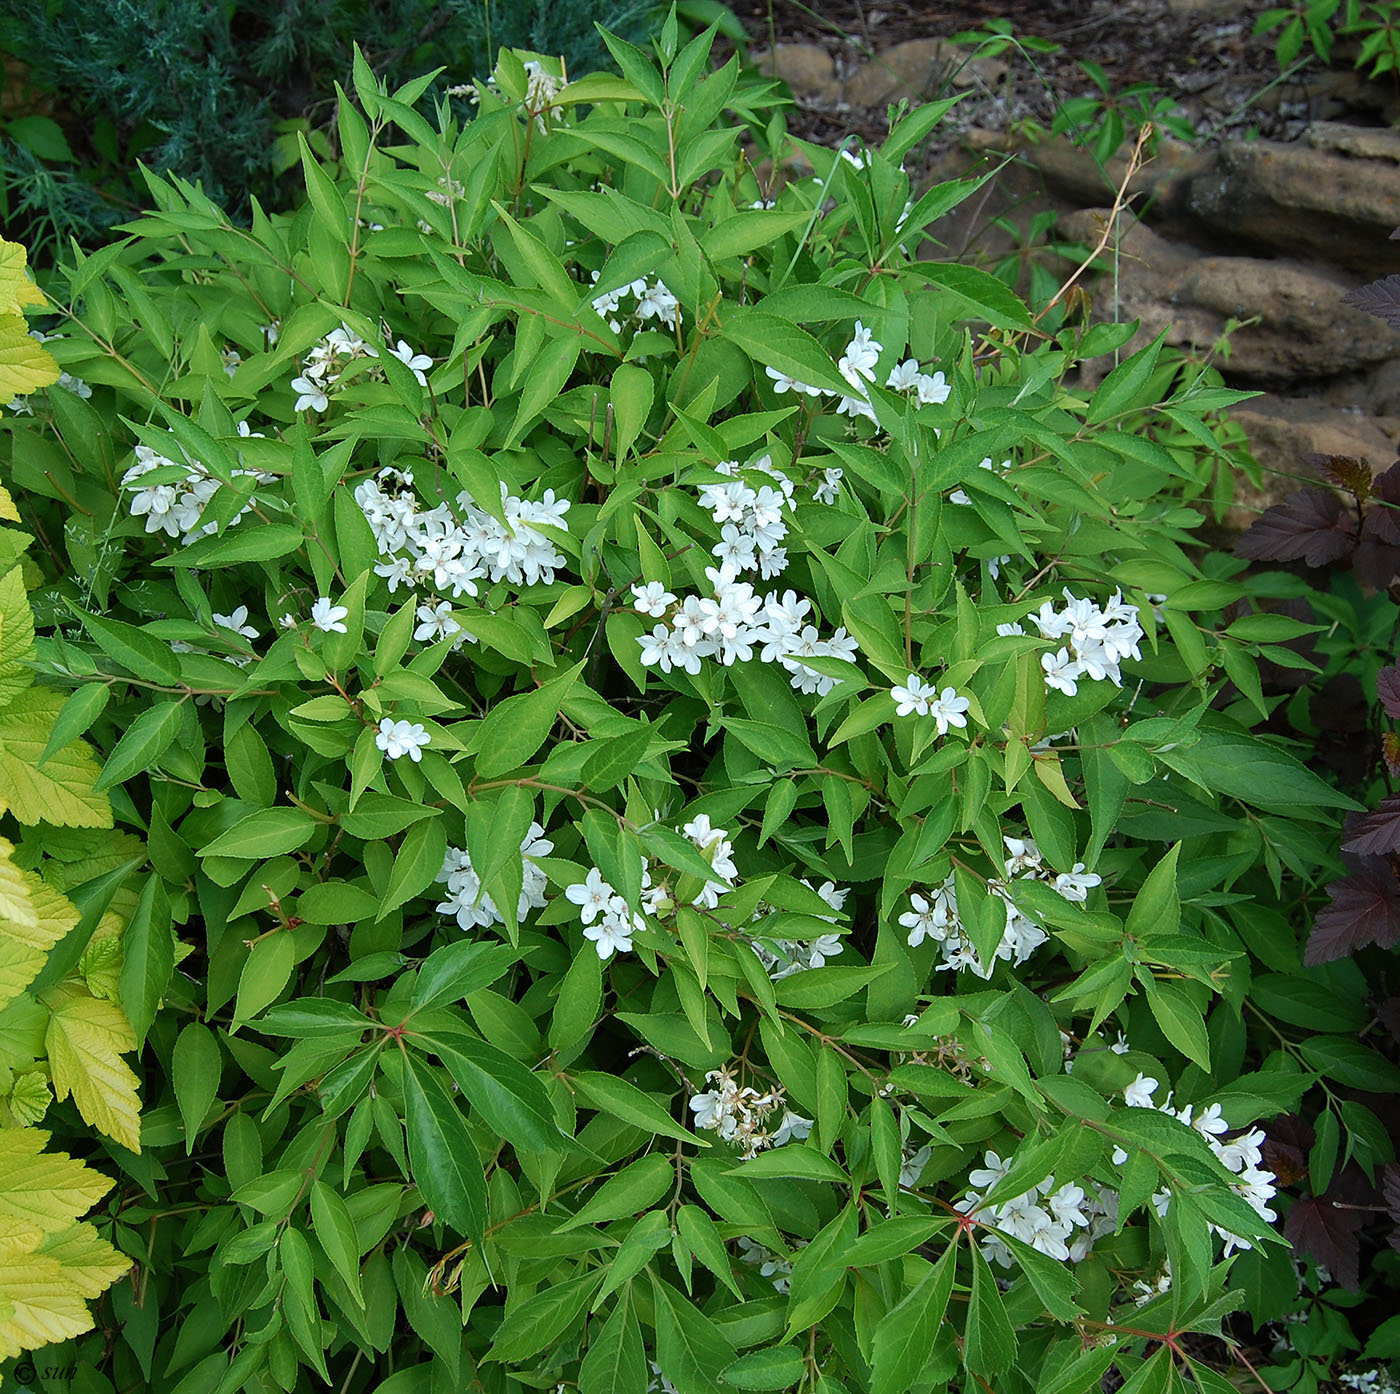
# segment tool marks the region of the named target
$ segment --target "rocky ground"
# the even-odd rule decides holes
[[[1264,392],[1235,412],[1267,479],[1263,497],[1246,492],[1235,525],[1308,474],[1310,451],[1360,456],[1382,471],[1400,452],[1400,334],[1342,302],[1345,291],[1400,267],[1400,139],[1400,93],[1351,71],[1344,40],[1329,71],[1315,66],[1281,83],[1271,39],[1251,32],[1264,4],[1238,0],[960,0],[933,6],[902,0],[837,0],[806,6],[795,0],[742,0],[735,8],[751,35],[750,56],[788,82],[797,104],[788,124],[796,135],[831,146],[852,132],[873,143],[886,131],[889,103],[960,93],[962,98],[918,158],[922,184],[1005,163],[988,192],[937,228],[931,255],[993,260],[1013,249],[1035,213],[1055,210],[1061,238],[1093,244],[1127,170],[1122,155],[1101,167],[1080,142],[1048,135],[1060,104],[1096,91],[1085,64],[1097,65],[1121,105],[1134,84],[1152,84],[1169,132],[1130,184],[1131,204],[1111,238],[1116,280],[1093,287],[1096,314],[1142,319],[1144,340],[1167,327],[1168,342],[1208,354],[1231,324],[1228,360],[1216,359],[1232,384]],[[1004,20],[1018,38],[1054,43],[1056,50],[952,40]]]

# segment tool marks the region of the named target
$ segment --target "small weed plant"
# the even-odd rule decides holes
[[[916,257],[927,226],[976,190],[972,181],[913,192],[901,165],[951,104],[908,111],[878,147],[806,148],[815,176],[774,184],[791,146],[764,86],[709,64],[710,31],[682,47],[672,20],[647,52],[608,37],[620,73],[564,81],[546,57],[504,53],[469,122],[417,107],[431,77],[390,92],[361,59],[339,104],[340,177],[303,149],[306,207],[241,227],[187,182],[151,180],[154,208],[93,256],[75,255],[43,328],[63,378],[10,404],[0,461],[34,545],[21,573],[36,620],[32,690],[55,719],[25,747],[43,771],[87,741],[103,755],[92,789],[113,826],[41,827],[34,872],[84,905],[121,893],[119,925],[85,912],[56,952],[102,956],[142,1074],[140,1138],[55,1102],[44,1121],[117,1181],[94,1224],[135,1266],[65,1353],[84,1389],[460,1391],[896,1394],[947,1388],[1089,1394],[1113,1370],[1131,1394],[1230,1390],[1226,1318],[1248,1298],[1260,1323],[1297,1303],[1266,1132],[1320,1080],[1391,1090],[1393,1069],[1333,1005],[1367,996],[1348,964],[1325,966],[1291,1048],[1247,1013],[1261,980],[1295,986],[1303,971],[1291,911],[1330,870],[1328,826],[1349,803],[1270,731],[1260,660],[1298,665],[1291,643],[1315,626],[1283,614],[1238,614],[1243,563],[1196,545],[1197,512],[1177,501],[1218,449],[1211,421],[1236,395],[1149,344],[1081,393],[1071,370],[1124,347],[1132,326],[1076,326],[1052,300],[1036,315],[989,273]],[[1359,1112],[1344,1114],[1347,1159],[1370,1172],[1392,1156]],[[6,1050],[36,1010],[32,981],[0,1013]],[[89,1098],[111,1100],[111,1060],[90,1053]],[[0,710],[0,769],[15,748]]]

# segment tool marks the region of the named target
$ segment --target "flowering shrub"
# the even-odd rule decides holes
[[[544,82],[548,61],[505,53],[467,126],[413,108],[422,83],[389,95],[360,63],[339,117],[350,178],[336,183],[306,152],[307,208],[241,230],[189,185],[152,183],[156,206],[121,243],[73,264],[50,350],[89,397],[55,384],[8,423],[3,462],[44,551],[34,596],[44,683],[70,689],[58,723],[102,748],[115,820],[149,839],[141,933],[124,936],[122,980],[165,1002],[146,1035],[143,1150],[107,1149],[125,1180],[107,1221],[141,1277],[112,1301],[111,1340],[76,1348],[122,1389],[423,1389],[920,1391],[953,1383],[1085,1394],[1114,1366],[1134,1391],[1221,1380],[1182,1337],[1218,1330],[1248,1275],[1293,1283],[1257,1124],[1297,1102],[1311,1078],[1248,1038],[1240,1013],[1253,965],[1296,957],[1277,865],[1308,874],[1308,822],[1346,803],[1278,741],[1260,736],[1259,633],[1220,621],[1239,565],[1192,547],[1197,514],[1173,501],[1228,394],[1149,345],[1081,394],[1072,367],[1126,344],[1132,326],[1083,328],[1029,308],[984,272],[915,257],[925,228],[973,187],[943,184],[915,198],[900,164],[948,105],[903,114],[878,150],[807,151],[817,176],[774,187],[750,160],[789,152],[780,121],[732,63],[707,75],[709,33],[680,50],[668,23],[652,56],[610,39],[622,75]]]

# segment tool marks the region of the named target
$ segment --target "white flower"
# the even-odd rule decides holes
[[[1139,1072],[1134,1081],[1124,1088],[1125,1103],[1130,1107],[1147,1108],[1154,1107],[1153,1095],[1160,1082]]]
[[[406,753],[415,764],[421,760],[421,749],[430,743],[430,738],[423,725],[404,720],[396,720],[387,716],[381,719],[376,737],[376,744],[390,760],[397,760]]]
[[[1041,665],[1044,671],[1046,686],[1055,688],[1069,696],[1075,696],[1077,692],[1077,679],[1082,671],[1081,665],[1070,657],[1067,648],[1060,648],[1056,653],[1044,653],[1041,658]]]
[[[987,1151],[984,1156],[984,1164],[982,1168],[975,1169],[969,1173],[968,1185],[979,1191],[989,1190],[1001,1181],[1010,1171],[1012,1162],[1010,1158],[1003,1160],[994,1151]]]
[[[333,632],[348,633],[347,627],[341,621],[349,615],[349,607],[334,605],[327,597],[320,597],[314,602],[311,612],[311,622],[315,628],[327,633]]]
[[[243,637],[254,639],[259,638],[259,631],[247,623],[248,619],[248,610],[246,606],[238,606],[229,616],[216,613],[210,615],[214,623],[226,628]]]
[[[283,614],[279,619],[279,624],[281,628],[288,630],[295,630],[298,626],[299,622],[296,616],[289,612]]]
[[[886,387],[898,392],[904,392],[916,388],[919,377],[919,365],[916,359],[910,358],[892,368],[887,378]]]
[[[813,1125],[813,1120],[802,1117],[790,1111],[786,1111],[778,1127],[772,1134],[769,1140],[771,1146],[780,1146],[795,1138],[802,1141],[810,1136]]]
[[[417,353],[401,338],[392,352],[393,356],[405,364],[413,373],[420,386],[426,386],[427,381],[424,370],[432,367],[433,359],[425,354]]]
[[[668,608],[676,602],[677,597],[665,589],[661,582],[653,581],[643,586],[633,585],[631,589],[636,607],[640,612],[655,618],[663,616]]]
[[[299,395],[293,409],[299,413],[309,408],[319,412],[328,409],[329,400],[324,385],[307,374],[292,379],[291,386]]]
[[[1087,900],[1088,891],[1102,883],[1102,879],[1098,874],[1085,872],[1085,863],[1076,862],[1070,872],[1057,875],[1053,883],[1056,891],[1065,899],[1073,902],[1082,903]]]
[[[632,951],[631,927],[626,919],[615,914],[608,914],[595,924],[585,927],[583,934],[594,943],[599,957],[604,962],[615,953]]]
[[[890,692],[896,703],[896,714],[903,717],[912,714],[927,716],[930,711],[930,699],[936,697],[937,691],[936,685],[925,683],[915,673],[909,673],[906,685],[895,685]]]
[[[603,879],[599,871],[594,867],[587,874],[585,882],[572,884],[565,888],[566,899],[580,907],[580,914],[584,925],[590,925],[601,914],[605,914],[615,894],[613,887]]]
[[[435,606],[428,604],[417,606],[416,617],[419,622],[413,634],[415,641],[433,641],[454,636],[462,631],[462,626],[452,617],[450,601],[443,601]]]
[[[765,366],[765,372],[774,381],[774,394],[782,394],[789,391],[796,393],[803,393],[812,397],[817,397],[821,395],[821,389],[806,384],[771,366]]]
[[[939,735],[944,737],[952,725],[963,729],[968,725],[965,713],[971,708],[969,699],[959,696],[953,687],[949,686],[943,689],[941,695],[935,700],[928,703],[928,713],[934,717]]]
[[[822,482],[815,487],[813,495],[814,501],[823,504],[834,504],[839,495],[843,472],[840,468],[826,468],[823,473]]]
[[[951,392],[951,388],[946,382],[944,375],[941,371],[932,375],[920,374],[915,384],[919,402],[923,405],[945,403]]]

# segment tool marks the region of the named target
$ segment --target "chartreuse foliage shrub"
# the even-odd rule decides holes
[[[0,528],[0,807],[22,831],[18,844],[0,836],[0,1359],[81,1334],[94,1325],[86,1303],[117,1280],[131,1263],[82,1216],[110,1190],[113,1180],[64,1153],[48,1150],[51,1130],[39,1128],[55,1099],[71,1097],[84,1123],[133,1152],[140,1150],[136,1079],[124,1057],[138,1042],[119,1001],[121,938],[140,936],[137,898],[119,890],[122,873],[144,860],[137,840],[115,831],[108,799],[97,787],[99,767],[91,749],[56,722],[63,694],[34,683],[35,632],[21,556],[32,538],[12,527]],[[25,249],[0,240],[0,381],[10,393],[28,393],[59,380],[58,364],[27,332],[22,311],[44,300],[25,275]],[[0,486],[0,520],[15,524],[20,519],[9,492]],[[141,984],[129,984],[134,998],[142,998]]]
[[[1195,480],[1225,393],[1148,346],[1080,395],[1073,366],[1120,349],[1132,331],[1039,319],[990,275],[914,256],[926,226],[976,187],[949,183],[914,198],[900,161],[948,111],[944,102],[903,115],[879,149],[807,150],[818,175],[774,189],[748,161],[790,153],[781,122],[732,65],[708,72],[709,34],[680,49],[672,22],[648,53],[611,38],[621,75],[560,82],[506,52],[468,125],[415,109],[427,79],[389,95],[360,61],[340,116],[348,179],[306,157],[307,207],[242,229],[186,183],[151,183],[156,209],[68,271],[49,346],[68,375],[7,421],[2,465],[41,544],[39,672],[65,738],[97,744],[117,826],[146,840],[141,931],[122,943],[121,998],[144,1029],[142,1150],[107,1149],[123,1177],[107,1230],[139,1268],[73,1362],[91,1389],[416,1391],[537,1388],[608,1394],[745,1388],[888,1394],[948,1387],[1086,1394],[1114,1366],[1132,1393],[1225,1386],[1184,1337],[1216,1329],[1246,1291],[1297,1292],[1255,1123],[1295,1105],[1316,1076],[1245,1029],[1251,972],[1297,965],[1288,878],[1313,876],[1312,832],[1346,802],[1270,737],[1256,658],[1307,627],[1277,616],[1222,622],[1240,564],[1199,553],[1174,482]]]

